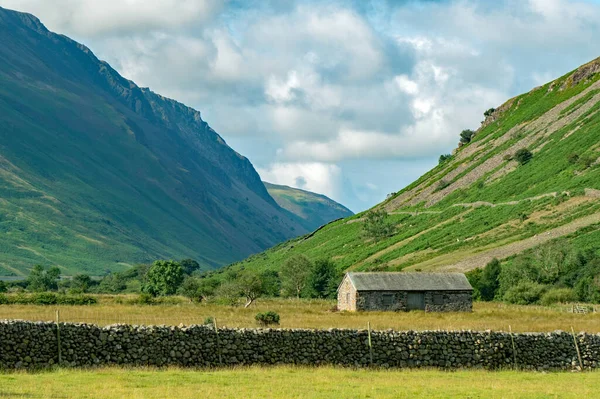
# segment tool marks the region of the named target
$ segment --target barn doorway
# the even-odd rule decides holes
[[[424,293],[422,292],[409,292],[407,296],[407,310],[425,310],[425,300]]]

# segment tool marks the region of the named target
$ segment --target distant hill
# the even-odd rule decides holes
[[[302,254],[312,259],[330,258],[343,270],[453,270],[464,271],[483,266],[494,258],[505,260],[533,249],[544,243],[564,237],[575,249],[599,252],[600,234],[600,58],[558,79],[512,99],[494,109],[485,112],[485,119],[470,141],[466,140],[448,157],[440,158],[440,164],[413,183],[374,208],[387,211],[389,221],[395,228],[395,233],[375,241],[364,234],[365,213],[332,223],[315,233],[289,241],[231,267],[263,269],[277,269],[285,260],[296,254]]]
[[[347,208],[325,196],[307,191],[286,186],[273,184],[264,182],[265,186],[270,194],[281,207],[291,212],[299,218],[300,222],[307,230],[312,231],[334,220],[351,216],[354,214]]]
[[[33,15],[0,9],[0,275],[25,275],[33,264],[58,265],[64,274],[83,272],[94,274],[123,269],[136,262],[147,262],[160,258],[195,258],[207,269],[232,262],[308,231],[279,206],[268,193],[251,163],[232,149],[201,117],[200,113],[177,102],[161,96],[122,77],[106,63],[97,59],[89,49],[65,36],[52,33]]]

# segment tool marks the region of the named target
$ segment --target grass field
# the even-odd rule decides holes
[[[302,368],[287,366],[268,368],[255,367],[214,370],[172,369],[165,370],[108,368],[89,370],[60,369],[38,373],[14,373],[0,374],[0,398],[255,398],[513,398],[592,398],[600,389],[600,372],[582,373],[539,373],[508,371],[463,370],[454,372],[435,370],[359,370],[330,367],[316,368]],[[100,296],[100,304],[91,306],[64,306],[0,305],[0,319],[53,320],[58,308],[62,320],[102,324],[121,323],[172,325],[202,323],[207,316],[217,317],[219,326],[238,327],[257,327],[253,317],[258,311],[275,310],[281,315],[281,328],[365,328],[368,321],[376,329],[442,329],[507,330],[510,325],[514,331],[539,331],[570,330],[572,325],[576,331],[600,332],[600,312],[584,315],[567,313],[564,308],[552,308],[516,306],[493,303],[475,303],[474,313],[386,313],[382,312],[356,313],[331,312],[334,301],[280,299],[260,300],[247,309],[215,304],[194,304],[179,299],[179,304],[143,305],[118,304],[135,298]]]
[[[334,368],[306,368],[278,367],[274,368],[245,368],[214,371],[192,370],[146,370],[104,369],[88,371],[74,370],[61,370],[39,374],[35,373],[27,374],[21,373],[0,375],[0,398],[237,398],[414,398],[595,398],[600,388],[600,373],[537,373],[506,371],[496,372],[474,371],[447,372],[431,370],[394,371],[378,370],[358,370]]]
[[[322,300],[271,299],[259,300],[247,309],[215,304],[196,304],[184,302],[174,305],[125,305],[115,303],[115,297],[100,296],[100,304],[90,306],[47,306],[25,305],[0,305],[0,319],[21,319],[42,321],[55,319],[55,312],[59,308],[61,321],[84,322],[105,325],[119,323],[133,324],[178,325],[202,324],[207,317],[216,317],[219,326],[236,327],[257,327],[254,317],[256,313],[272,310],[281,314],[281,328],[338,328],[365,329],[369,321],[374,329],[419,330],[461,330],[465,329],[482,330],[508,331],[510,325],[513,331],[524,332],[548,332],[558,330],[570,331],[571,327],[578,331],[596,333],[600,332],[600,313],[578,314],[568,313],[565,307],[547,307],[507,305],[499,303],[483,303],[475,302],[473,313],[435,313],[413,312],[408,313],[372,312],[331,312],[335,302]]]

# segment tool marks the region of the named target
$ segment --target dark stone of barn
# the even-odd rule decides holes
[[[472,295],[473,289],[463,273],[410,273],[406,272],[388,273],[364,273],[350,272],[345,275],[338,289],[338,309],[344,311],[401,311],[420,310],[436,312],[459,311],[472,312]]]

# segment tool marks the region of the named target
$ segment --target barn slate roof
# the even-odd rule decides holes
[[[433,273],[411,272],[350,272],[346,274],[357,291],[467,291],[474,290],[463,273]]]

